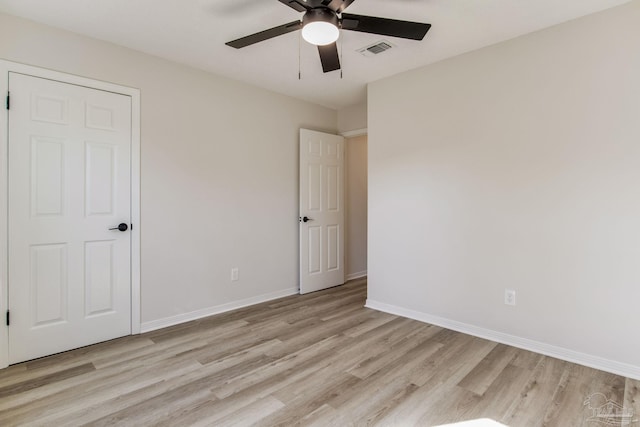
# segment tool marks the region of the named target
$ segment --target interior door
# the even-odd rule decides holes
[[[304,129],[300,129],[300,293],[306,293],[344,284],[344,137]]]
[[[10,317],[9,336],[9,363],[15,363],[131,334],[131,249],[130,245],[131,189],[131,97],[51,80],[9,72],[11,103],[9,112],[8,165],[8,280]]]

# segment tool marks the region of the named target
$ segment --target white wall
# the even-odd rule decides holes
[[[371,84],[369,88],[369,303],[425,319],[434,319],[560,354],[609,369],[640,377],[640,342],[636,339],[640,296],[640,25],[640,1],[623,6]],[[503,305],[505,287],[517,290],[517,307]]]
[[[361,130],[367,128],[367,105],[366,102],[343,108],[338,111],[337,123],[338,131],[342,133],[350,131]]]
[[[346,139],[346,225],[346,278],[351,279],[365,276],[367,272],[367,181],[367,135],[362,135]]]
[[[142,322],[158,327],[164,319],[200,310],[205,312],[216,307],[294,291],[298,284],[298,129],[302,127],[335,133],[338,124],[335,111],[283,96],[107,43],[9,16],[0,14],[0,58],[98,79],[141,89],[142,115],[141,171],[142,215],[141,233],[142,285]],[[240,282],[230,283],[231,267],[240,267]]]

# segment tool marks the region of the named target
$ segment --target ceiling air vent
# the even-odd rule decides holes
[[[384,40],[357,50],[358,52],[367,57],[377,55],[390,49],[396,47],[389,42]]]

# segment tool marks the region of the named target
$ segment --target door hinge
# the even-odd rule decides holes
[[[8,92],[6,98],[6,109],[9,110],[10,110],[10,92]]]
[[[6,325],[9,326],[10,324],[10,312],[11,311],[7,310],[6,315]]]

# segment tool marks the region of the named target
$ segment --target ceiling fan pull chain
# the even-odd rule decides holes
[[[299,33],[298,42],[298,66],[299,70],[298,75],[300,81],[301,79],[301,33]]]
[[[344,38],[344,36],[341,28],[340,30],[340,64],[341,62],[340,71],[340,77],[342,80],[343,76],[344,60],[343,54]]]

